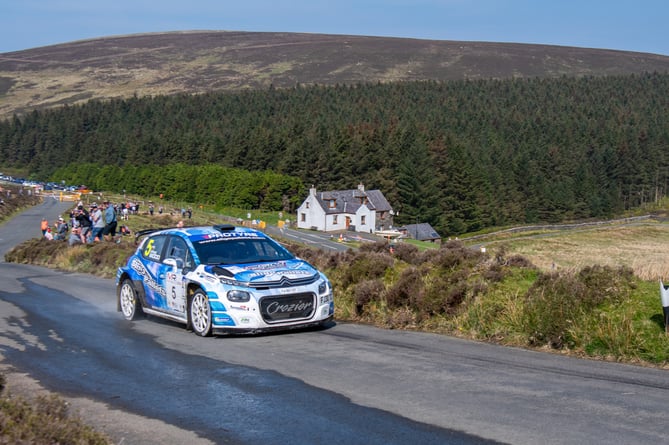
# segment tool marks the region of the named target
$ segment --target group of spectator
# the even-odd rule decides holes
[[[45,217],[41,223],[41,228],[43,236],[48,239],[61,240],[67,239],[69,245],[83,244],[87,244],[104,240],[111,241],[115,239],[117,231],[117,210],[112,203],[105,201],[99,207],[97,203],[91,204],[87,210],[81,201],[70,213],[70,225],[60,216],[52,229]]]
[[[43,218],[41,224],[41,230],[43,235],[46,239],[53,240],[62,240],[66,239],[69,228],[68,223],[64,221],[63,217],[59,217],[57,221],[53,225],[54,228],[53,231],[46,218]]]
[[[130,214],[136,215],[139,211],[140,203],[134,203],[128,202],[126,203],[122,203],[119,205],[118,212],[123,220],[128,220]]]

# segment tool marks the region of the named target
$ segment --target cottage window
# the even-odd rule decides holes
[[[305,202],[306,209],[309,209],[310,207],[310,202],[308,201]]]
[[[330,200],[329,203],[329,208],[336,208],[336,200]]]
[[[363,215],[361,217],[361,225],[365,225],[366,223],[366,217],[367,216]]]
[[[301,222],[306,222],[306,213],[301,213],[300,218],[301,218]]]
[[[338,223],[338,215],[333,215],[333,225],[337,225]]]

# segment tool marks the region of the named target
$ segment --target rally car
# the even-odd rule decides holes
[[[138,232],[140,243],[136,251],[117,272],[117,308],[127,320],[133,320],[143,314],[148,314],[182,323],[201,336],[238,332],[247,333],[323,325],[332,320],[334,312],[333,290],[327,277],[305,261],[297,258],[281,245],[262,232],[253,229],[228,225],[161,229]]]

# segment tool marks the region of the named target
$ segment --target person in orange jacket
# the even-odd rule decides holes
[[[41,229],[42,235],[43,237],[46,233],[48,228],[49,228],[49,224],[46,218],[43,218],[41,222]]]

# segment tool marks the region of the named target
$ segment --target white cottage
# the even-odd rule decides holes
[[[317,230],[327,232],[333,232],[347,230],[370,233],[392,227],[392,208],[382,193],[378,190],[365,191],[363,184],[359,184],[357,189],[349,190],[318,192],[315,187],[311,187],[309,195],[297,210],[297,228]]]

